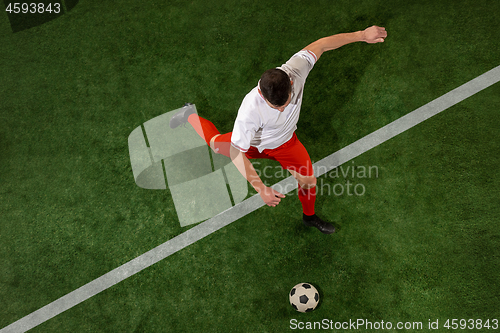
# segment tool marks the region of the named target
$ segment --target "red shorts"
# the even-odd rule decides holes
[[[271,159],[279,162],[283,169],[295,171],[304,176],[312,176],[314,173],[311,160],[307,151],[294,133],[291,139],[277,148],[271,149],[265,149],[260,153],[256,147],[251,146],[245,154],[248,159]],[[219,153],[229,157],[229,151],[232,132],[231,132],[218,136],[214,141],[214,146]]]

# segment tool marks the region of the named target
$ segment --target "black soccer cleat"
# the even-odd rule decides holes
[[[322,220],[315,214],[311,216],[306,216],[308,215],[303,214],[303,221],[304,225],[311,227],[315,227],[320,231],[325,234],[331,234],[335,232],[335,227],[331,224]]]
[[[183,106],[182,110],[178,111],[170,120],[170,127],[173,129],[183,124],[187,123],[188,118],[191,114],[195,114],[196,113],[195,108],[189,108],[190,105],[194,105],[191,103],[187,103]]]

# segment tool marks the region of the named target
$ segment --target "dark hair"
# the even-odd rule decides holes
[[[275,69],[270,69],[263,73],[260,80],[260,87],[263,97],[273,105],[278,107],[285,105],[289,97],[291,90],[291,84],[289,76],[281,69],[273,68]]]

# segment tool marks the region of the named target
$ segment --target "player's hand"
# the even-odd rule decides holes
[[[384,42],[385,38],[387,37],[387,33],[384,27],[373,26],[368,28],[363,31],[363,40],[368,43],[377,43]]]
[[[285,195],[281,193],[276,191],[270,187],[264,187],[259,193],[265,204],[269,206],[274,207],[280,203],[281,199],[281,198],[285,198]]]

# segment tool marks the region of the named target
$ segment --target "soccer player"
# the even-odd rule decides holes
[[[384,27],[372,26],[362,31],[332,35],[315,41],[294,55],[281,67],[270,69],[263,73],[257,86],[246,95],[239,109],[232,133],[221,134],[211,122],[197,115],[191,107],[180,111],[170,120],[170,128],[189,122],[200,136],[204,139],[214,152],[230,157],[237,168],[260,195],[265,204],[274,207],[286,196],[265,185],[258,175],[249,159],[264,158],[275,160],[295,177],[298,183],[298,194],[303,210],[303,221],[305,225],[315,227],[325,234],[330,234],[336,232],[333,225],[320,219],[315,213],[316,182],[310,157],[295,133],[302,102],[304,85],[307,77],[314,65],[325,51],[333,50],[349,43],[363,41],[369,43],[381,43],[388,36]]]

